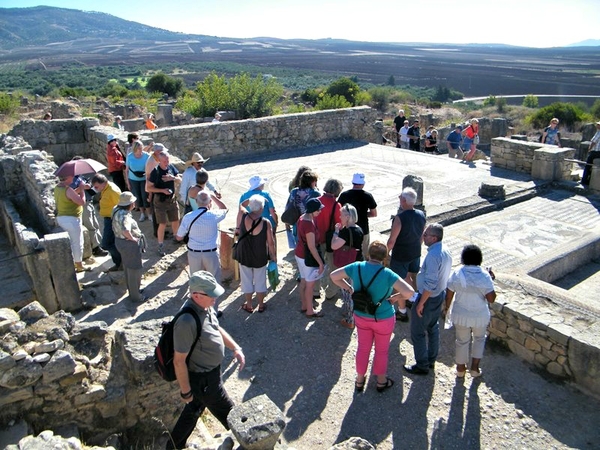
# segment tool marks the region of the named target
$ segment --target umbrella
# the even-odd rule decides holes
[[[53,173],[57,176],[71,176],[87,174],[92,173],[96,173],[106,169],[106,166],[92,159],[87,158],[87,159],[72,160],[64,163]]]

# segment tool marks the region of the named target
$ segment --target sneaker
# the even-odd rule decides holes
[[[151,224],[153,221],[152,216],[148,216],[147,219]]]
[[[398,311],[395,313],[396,317],[396,321],[405,322],[409,322],[409,318],[408,314]]]
[[[166,256],[166,253],[164,249],[164,245],[165,244],[161,243],[159,244],[158,245],[158,254],[161,256]]]
[[[140,216],[139,221],[140,222],[144,222],[146,219],[147,218],[143,212]]]

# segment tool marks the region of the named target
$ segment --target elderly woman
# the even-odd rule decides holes
[[[132,152],[128,154],[126,160],[127,182],[127,187],[137,199],[137,206],[141,212],[139,221],[142,222],[151,217],[151,213],[150,204],[148,200],[148,195],[145,190],[146,179],[145,172],[145,166],[150,155],[144,151],[144,147],[141,141],[135,139],[132,143]]]
[[[118,186],[121,191],[127,191],[127,185],[125,181],[124,171],[126,166],[125,159],[115,136],[110,133],[107,137],[107,153],[108,171],[114,183]]]
[[[476,151],[476,146],[478,142],[479,136],[478,137],[479,129],[479,122],[477,119],[473,118],[468,126],[464,128],[462,132],[463,140],[463,148],[465,152],[467,152],[464,158],[465,161],[472,161]]]
[[[355,304],[354,317],[358,335],[358,346],[356,354],[356,373],[355,390],[362,393],[365,385],[366,375],[371,349],[374,345],[374,354],[372,372],[377,378],[376,390],[382,392],[393,386],[394,381],[387,377],[388,354],[391,337],[395,323],[395,314],[392,303],[397,302],[401,308],[405,308],[405,301],[415,293],[412,287],[393,272],[383,265],[388,252],[385,244],[380,241],[375,241],[368,247],[368,260],[364,262],[356,262],[335,270],[331,275],[331,279],[342,289],[352,294],[358,288],[367,290],[373,303],[377,305],[374,316],[368,312],[357,310]]]
[[[324,272],[324,263],[322,255],[318,251],[319,232],[316,226],[314,219],[319,215],[323,205],[317,198],[311,198],[306,203],[304,213],[299,219],[297,223],[297,232],[298,239],[294,252],[300,276],[300,282],[299,289],[302,307],[301,311],[305,313],[307,318],[318,318],[323,316],[322,312],[315,312],[313,306],[313,290],[316,281],[322,277]]]
[[[494,302],[496,297],[493,282],[494,276],[493,272],[484,270],[480,267],[483,258],[480,248],[475,245],[466,245],[463,249],[461,256],[463,267],[457,270],[450,276],[447,287],[445,311],[456,330],[456,351],[457,377],[464,377],[469,359],[469,349],[471,345],[471,360],[470,373],[472,377],[479,377],[481,373],[479,366],[484,351],[487,327],[490,321],[490,313],[488,304]]]
[[[57,213],[56,219],[59,226],[68,233],[76,272],[82,272],[86,270],[83,265],[82,261],[83,255],[83,245],[84,241],[83,236],[82,217],[85,200],[84,183],[80,181],[75,188],[71,186],[75,176],[62,176],[54,190],[54,195]]]
[[[145,244],[142,232],[132,215],[132,211],[135,206],[136,198],[131,192],[124,192],[120,194],[118,205],[113,209],[112,216],[112,226],[115,237],[115,244],[122,257],[122,263],[124,270],[126,283],[129,294],[129,299],[135,302],[141,302],[147,299],[141,295],[140,288],[143,271],[141,254]]]
[[[357,261],[363,261],[362,244],[364,235],[362,229],[355,224],[358,219],[358,214],[355,207],[348,203],[341,208],[341,223],[336,224],[333,238],[331,243],[331,247],[334,252],[333,259],[334,263],[344,258],[344,265],[350,264]],[[343,317],[341,321],[342,326],[350,329],[354,328],[353,304],[350,292],[346,290],[342,290],[342,299],[343,303],[342,310]]]
[[[240,236],[237,243],[236,252],[237,259],[240,264],[241,285],[245,300],[242,309],[249,313],[253,312],[252,298],[255,291],[258,304],[258,312],[261,313],[265,311],[264,299],[267,291],[266,277],[267,273],[266,267],[269,260],[277,261],[271,222],[263,217],[263,212],[265,205],[265,198],[258,194],[249,197],[247,207],[249,212],[243,215],[238,225]]]

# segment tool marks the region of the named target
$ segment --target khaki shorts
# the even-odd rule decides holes
[[[153,200],[154,210],[157,222],[157,223],[161,224],[165,224],[169,222],[175,222],[179,220],[179,209],[177,201],[174,197],[161,201],[159,196],[155,194]]]

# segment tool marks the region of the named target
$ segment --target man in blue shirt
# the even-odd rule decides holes
[[[453,159],[457,157],[461,160],[463,159],[463,152],[461,148],[462,138],[462,126],[457,125],[454,131],[449,134],[447,138],[447,145],[448,153],[449,157]]]
[[[452,265],[452,258],[448,250],[442,245],[443,233],[443,226],[437,223],[428,225],[423,234],[423,241],[429,249],[417,278],[418,297],[411,311],[411,337],[413,344],[416,365],[404,365],[404,370],[412,374],[424,375],[428,374],[430,369],[434,368],[439,349],[439,319],[445,296],[445,292]]]

